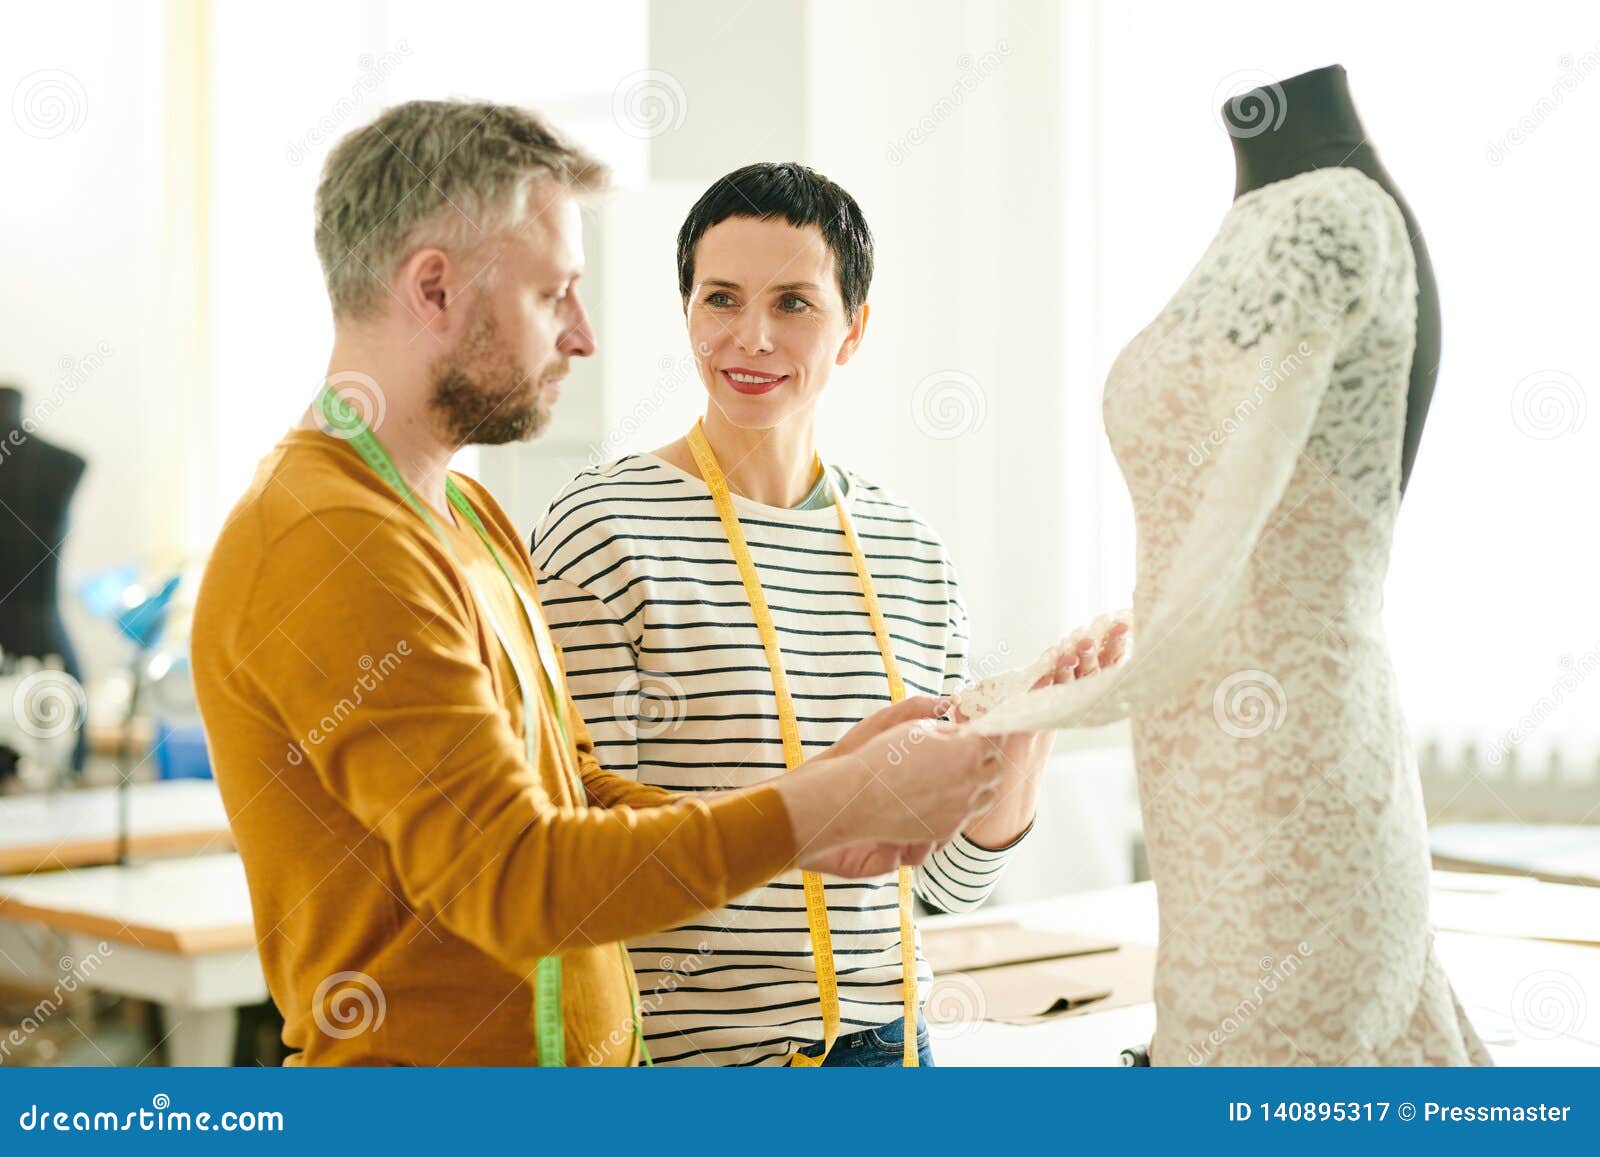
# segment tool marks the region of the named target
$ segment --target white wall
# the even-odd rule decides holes
[[[1546,701],[1561,700],[1522,743],[1526,760],[1537,764],[1544,749],[1566,745],[1593,768],[1600,678],[1563,692],[1564,659],[1600,665],[1600,610],[1592,595],[1600,554],[1588,525],[1600,484],[1600,421],[1589,411],[1600,381],[1600,353],[1594,344],[1594,264],[1600,245],[1593,193],[1600,179],[1600,17],[1592,3],[1540,0],[1519,4],[1513,20],[1447,20],[1438,6],[1348,0],[1334,8],[1234,0],[1225,5],[1148,1],[1100,5],[1095,54],[1102,71],[1096,172],[1101,259],[1093,282],[1101,316],[1101,374],[1121,343],[1149,320],[1196,261],[1232,200],[1233,156],[1215,115],[1223,98],[1268,80],[1342,62],[1371,141],[1415,211],[1435,263],[1443,315],[1443,357],[1434,403],[1399,521],[1388,581],[1386,621],[1408,716],[1415,730],[1453,743],[1474,736],[1491,743]],[[1125,500],[1113,492],[1106,518],[1126,523]],[[1505,134],[1529,124],[1523,143],[1504,148]]]
[[[1125,496],[1099,427],[1100,382],[1121,344],[1150,318],[1200,255],[1232,197],[1231,155],[1215,106],[1238,85],[1342,61],[1375,142],[1428,232],[1445,306],[1445,364],[1390,574],[1389,621],[1409,709],[1422,726],[1502,733],[1558,685],[1561,658],[1600,650],[1589,510],[1600,481],[1591,269],[1600,234],[1591,201],[1600,176],[1600,23],[1584,3],[1525,2],[1515,22],[1444,23],[1432,8],[1353,0],[1334,11],[1243,0],[1206,4],[1020,0],[778,0],[739,7],[697,0],[636,0],[608,6],[384,3],[215,6],[208,106],[185,109],[170,21],[188,6],[82,0],[69,6],[12,8],[0,47],[0,90],[55,86],[66,102],[0,121],[0,231],[13,274],[0,289],[0,372],[53,404],[42,433],[92,459],[66,555],[68,575],[134,558],[167,563],[204,540],[318,381],[330,331],[311,239],[311,191],[328,146],[387,103],[416,96],[483,96],[539,106],[617,167],[620,189],[591,214],[592,287],[603,352],[573,376],[556,430],[540,445],[484,451],[480,469],[527,525],[559,482],[590,461],[665,442],[698,410],[700,384],[683,369],[670,237],[685,206],[726,168],[756,158],[806,160],[853,190],[880,244],[871,328],[860,356],[834,378],[820,427],[825,449],[911,500],[942,531],[964,575],[979,661],[1021,661],[1066,627],[1128,600],[1133,547]],[[1059,777],[1058,830],[1125,830],[1131,797],[1124,756],[1112,750],[1089,775]],[[1537,732],[1592,737],[1600,680],[1587,680]],[[1536,437],[1522,382],[1549,373],[1556,435]],[[1099,879],[1117,860],[1089,850],[1078,866],[1036,866],[1037,879]],[[187,300],[186,243],[201,246],[210,317]],[[203,172],[185,169],[183,135],[209,120],[211,153]],[[106,632],[80,624],[80,638],[101,672],[121,651]],[[210,187],[187,241],[185,194]],[[173,372],[188,356],[205,380]]]
[[[152,371],[160,361],[163,324],[182,324],[155,311],[161,283],[159,250],[164,146],[162,107],[163,40],[146,7],[95,0],[66,9],[34,5],[8,8],[0,49],[0,88],[10,99],[10,115],[0,119],[0,174],[0,244],[8,274],[0,283],[0,381],[15,382],[24,391],[24,413],[37,415],[39,436],[82,454],[90,463],[76,500],[62,566],[67,577],[160,552],[170,564],[176,558],[168,529],[182,523],[182,496],[150,482],[171,477],[165,466],[185,448],[164,439],[173,393]],[[122,652],[109,631],[84,619],[70,598],[66,602],[69,628],[86,664],[103,669]]]

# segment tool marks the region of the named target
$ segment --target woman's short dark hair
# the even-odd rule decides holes
[[[818,226],[834,258],[846,316],[853,320],[867,295],[873,272],[873,240],[860,206],[847,191],[811,168],[794,162],[764,162],[747,165],[717,180],[692,207],[677,236],[677,259],[680,294],[686,304],[694,285],[695,249],[708,228],[735,216],[762,219],[782,218],[795,227]]]

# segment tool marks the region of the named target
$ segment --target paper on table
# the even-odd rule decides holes
[[[1151,1002],[1155,949],[1147,946],[1124,946],[1114,950],[958,972],[936,973],[924,1012],[931,1024],[983,1021],[1025,1024]]]
[[[1600,825],[1581,825],[1484,823],[1443,825],[1430,830],[1430,843],[1435,864],[1471,871],[1488,871],[1532,876],[1552,882],[1600,887]]]
[[[971,1022],[981,1020],[1027,1023],[1085,1011],[1096,1011],[1151,1001],[1154,949],[1120,947],[1114,942],[1024,927],[1013,922],[938,929],[924,933],[924,952],[936,973],[924,1012],[931,1023]]]
[[[1484,934],[1594,944],[1600,944],[1600,890],[1590,887],[1545,883],[1527,878],[1435,872],[1430,911],[1432,925],[1439,929]]]
[[[1083,937],[1072,933],[1028,928],[1014,922],[1005,922],[941,928],[923,931],[923,952],[936,972],[959,972],[1035,961],[1056,959],[1090,953],[1114,951],[1118,946],[1115,941]]]

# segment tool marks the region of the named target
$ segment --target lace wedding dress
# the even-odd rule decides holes
[[[1158,317],[1122,351],[1108,377],[1103,406],[1106,428],[1135,505],[1138,540],[1134,653],[1125,664],[1078,682],[1026,694],[1024,673],[976,687],[960,704],[984,731],[1089,726],[1131,715],[1142,816],[1160,912],[1153,1064],[1491,1064],[1434,956],[1428,913],[1430,864],[1422,796],[1381,625],[1382,591],[1398,504],[1406,389],[1415,333],[1415,264],[1399,209],[1377,183],[1352,168],[1309,171],[1239,196],[1206,254]]]

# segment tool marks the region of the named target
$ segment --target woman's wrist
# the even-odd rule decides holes
[[[1044,736],[1031,739],[1027,750],[1009,770],[1009,774],[999,790],[999,797],[990,809],[967,823],[962,833],[968,840],[985,850],[994,851],[1004,850],[1017,842],[1031,827],[1035,819],[1045,766],[1052,744],[1053,735],[1048,733]]]

